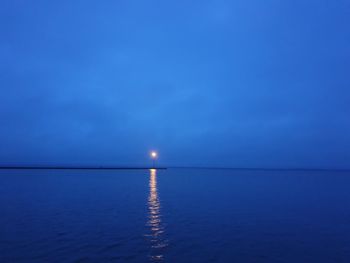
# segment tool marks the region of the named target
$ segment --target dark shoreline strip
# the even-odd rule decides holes
[[[346,172],[350,172],[350,169],[324,168],[242,168],[236,167],[238,168],[230,167],[184,167],[176,166],[178,167],[173,166],[169,166],[168,169],[200,169],[219,170],[229,170],[248,171],[333,171]]]
[[[145,170],[154,169],[161,170],[168,169],[165,167],[58,167],[52,166],[48,167],[24,166],[19,167],[15,166],[2,166],[0,169],[5,170],[11,170],[9,169],[15,170],[13,169],[20,170],[28,169],[43,170],[47,170],[51,169],[56,170]]]

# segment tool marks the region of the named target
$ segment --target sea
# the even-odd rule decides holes
[[[187,262],[288,263],[311,263],[350,262],[350,171],[294,170],[259,170],[170,168],[165,170],[15,170],[0,170],[0,262],[150,262]]]

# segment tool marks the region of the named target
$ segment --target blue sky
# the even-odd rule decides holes
[[[117,1],[36,1],[0,0],[0,76],[1,86],[0,109],[0,164],[91,164],[141,165],[149,162],[147,154],[151,148],[160,151],[160,163],[168,165],[251,167],[315,167],[350,168],[350,2],[342,0],[332,1],[299,0],[287,1],[268,0],[206,1],[143,1],[139,0]]]

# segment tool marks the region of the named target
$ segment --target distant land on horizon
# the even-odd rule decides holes
[[[59,166],[55,165],[51,166],[46,165],[44,166],[26,166],[28,165],[22,166],[16,166],[13,165],[9,166],[0,166],[0,169],[58,169],[78,169],[87,169],[96,170],[100,169],[111,170],[116,169],[114,170],[121,169],[119,170],[125,169],[123,170],[140,169],[167,169],[167,167],[159,166],[151,167],[153,166]]]

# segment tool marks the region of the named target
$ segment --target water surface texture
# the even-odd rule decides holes
[[[337,171],[252,171],[213,169],[170,169],[166,170],[107,170],[59,170],[0,170],[0,262],[270,262],[350,262],[350,173]]]

